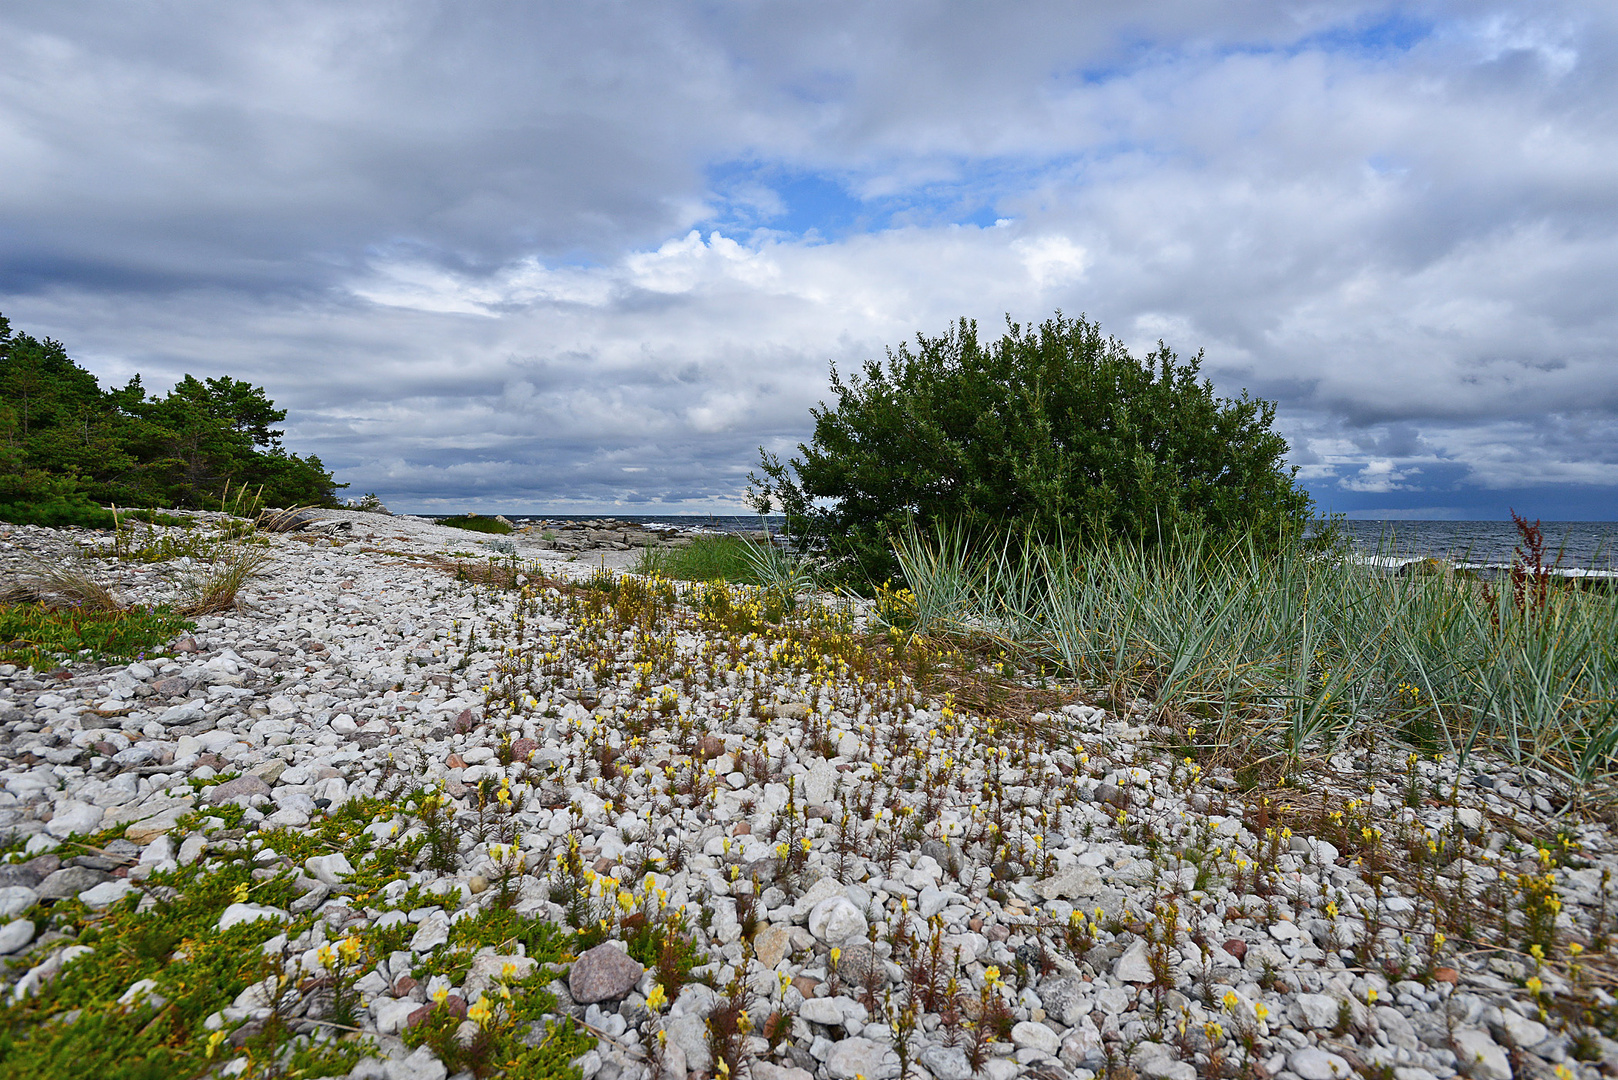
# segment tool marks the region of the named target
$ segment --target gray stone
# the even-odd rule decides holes
[[[1345,1080],[1356,1074],[1345,1059],[1338,1055],[1321,1050],[1315,1047],[1305,1047],[1293,1051],[1288,1058],[1289,1069],[1304,1080]],[[1509,1070],[1506,1076],[1509,1080]]]
[[[1142,939],[1136,939],[1114,963],[1113,974],[1119,980],[1132,983],[1150,983],[1153,979],[1147,953],[1147,943]]]
[[[263,919],[273,919],[284,923],[291,917],[285,910],[269,906],[247,903],[233,903],[226,908],[218,921],[218,929],[222,932],[242,923]]]
[[[1336,1025],[1340,1010],[1340,1004],[1338,999],[1329,995],[1306,993],[1297,995],[1295,1000],[1301,1013],[1301,1026],[1308,1030],[1330,1029]]]
[[[199,832],[195,832],[186,837],[179,848],[178,861],[183,867],[193,864],[210,846],[208,839]]]
[[[447,1067],[425,1046],[420,1046],[407,1057],[391,1060],[384,1064],[384,1080],[444,1080],[447,1076]]]
[[[93,910],[104,909],[121,900],[133,890],[133,886],[126,880],[115,879],[100,883],[78,894],[78,900]]]
[[[839,1080],[854,1080],[857,1076],[867,1080],[893,1080],[898,1077],[899,1067],[898,1058],[888,1045],[861,1037],[851,1037],[835,1043],[826,1059],[825,1066],[828,1075]]]
[[[839,946],[863,939],[868,929],[867,919],[852,902],[845,897],[836,896],[822,901],[809,913],[808,928],[819,940],[831,946]]]
[[[0,927],[0,955],[10,955],[26,947],[33,939],[36,929],[33,922],[25,919],[16,919]]]
[[[37,890],[39,899],[61,900],[74,897],[100,883],[112,880],[111,873],[82,866],[71,866],[60,869],[46,877]]]
[[[1509,1008],[1502,1008],[1499,1032],[1510,1044],[1523,1049],[1532,1049],[1549,1038],[1550,1032],[1546,1025],[1522,1016]]]
[[[645,969],[618,946],[608,942],[588,950],[575,961],[569,975],[569,989],[574,1001],[583,1004],[614,1000],[624,997],[639,981]]]
[[[923,1050],[919,1056],[919,1061],[933,1076],[936,1080],[970,1080],[973,1072],[963,1049],[959,1047],[948,1047],[934,1046]]]
[[[872,980],[873,974],[878,975],[882,984],[887,981],[886,969],[869,944],[860,943],[840,948],[839,956],[834,966],[837,976],[851,987],[862,987]]]
[[[261,778],[250,773],[207,789],[206,798],[207,803],[216,805],[227,802],[241,796],[251,797],[261,795],[268,797],[271,793],[271,787]]]
[[[1197,1080],[1198,1075],[1196,1067],[1191,1063],[1178,1060],[1166,1055],[1157,1055],[1148,1058],[1139,1064],[1139,1073],[1151,1080]]]
[[[825,804],[830,802],[840,775],[831,763],[822,759],[813,765],[803,779],[802,793],[804,801],[812,805]]]
[[[1060,1040],[1054,1031],[1042,1023],[1031,1021],[1023,1021],[1012,1027],[1011,1038],[1013,1044],[1020,1048],[1031,1048],[1051,1057],[1056,1055],[1060,1046]]]
[[[31,908],[39,899],[35,889],[22,885],[7,885],[0,888],[0,918],[12,918]]]
[[[828,1026],[841,1025],[845,1018],[843,1008],[835,998],[823,998],[818,997],[805,999],[799,1009],[799,1016],[806,1021]]]
[[[689,1014],[670,1018],[663,1027],[669,1033],[669,1042],[679,1047],[683,1054],[688,1068],[704,1075],[713,1066],[705,1022],[702,1016]]]
[[[1037,991],[1047,1015],[1069,1028],[1090,1012],[1090,1003],[1083,995],[1083,988],[1086,984],[1080,978],[1070,976],[1050,979],[1039,984]]]
[[[343,879],[353,874],[353,868],[343,852],[310,857],[305,860],[305,869],[320,882],[329,887],[337,887]]]
[[[1101,876],[1094,867],[1075,865],[1061,871],[1055,875],[1037,882],[1034,887],[1037,894],[1047,902],[1058,899],[1086,899],[1098,895],[1103,887]]]
[[[64,838],[74,833],[85,835],[95,832],[101,823],[104,813],[100,807],[72,800],[59,804],[46,828],[50,835],[60,838]]]
[[[1459,1069],[1476,1080],[1511,1080],[1512,1072],[1507,1054],[1484,1030],[1476,1028],[1457,1028],[1452,1035],[1452,1041]]]
[[[420,923],[409,944],[411,951],[425,953],[447,942],[450,924],[448,916],[440,908],[428,914]]]
[[[794,902],[792,916],[794,923],[803,923],[815,907],[828,898],[847,895],[847,889],[832,877],[823,877],[811,885],[806,892]]]

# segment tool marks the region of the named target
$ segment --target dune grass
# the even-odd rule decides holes
[[[1144,699],[1158,716],[1177,723],[1204,750],[1239,745],[1282,768],[1357,739],[1398,738],[1417,750],[1466,753],[1486,747],[1559,776],[1571,793],[1598,791],[1610,798],[1618,771],[1618,597],[1611,591],[1585,592],[1557,587],[1530,562],[1496,587],[1454,575],[1389,576],[1342,559],[1312,554],[1300,544],[1269,554],[1248,543],[1220,546],[1198,538],[1153,551],[1122,544],[1067,548],[971,544],[958,532],[942,530],[925,537],[911,532],[895,545],[914,599],[915,631],[988,635],[1119,703]]]

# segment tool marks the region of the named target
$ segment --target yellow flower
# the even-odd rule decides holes
[[[249,890],[249,886],[244,882],[235,886],[232,894],[234,902],[241,903],[247,900]]]
[[[486,1027],[493,1014],[493,1008],[487,997],[482,997],[468,1009],[467,1016],[480,1027]]]
[[[1254,1013],[1257,1020],[1261,1022],[1267,1018],[1269,1011],[1263,1003],[1256,1003],[1254,1006]]]
[[[1525,985],[1531,994],[1536,995],[1540,994],[1543,988],[1543,982],[1536,976],[1532,976],[1527,981]]]
[[[984,974],[985,982],[988,986],[996,986],[1001,980],[1000,968],[991,965],[986,970]]]
[[[336,954],[329,944],[321,946],[317,952],[317,958],[322,967],[329,969],[335,965],[336,961]]]
[[[443,1005],[449,996],[449,987],[441,986],[432,993],[432,998],[436,1005]]]
[[[646,1007],[654,1013],[660,1012],[667,1002],[666,991],[661,983],[653,986],[646,999]]]
[[[1222,1004],[1227,1011],[1234,1012],[1239,1002],[1237,995],[1232,991],[1227,991],[1222,1000]]]

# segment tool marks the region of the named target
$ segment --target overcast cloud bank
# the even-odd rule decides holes
[[[290,411],[288,445],[319,453],[340,479],[407,509],[734,511],[759,444],[783,451],[805,437],[831,361],[846,368],[965,314],[986,325],[1083,311],[1142,351],[1161,337],[1184,355],[1202,349],[1220,391],[1275,397],[1302,476],[1324,508],[1368,514],[1502,517],[1507,504],[1545,518],[1618,517],[1618,49],[1618,11],[1596,4],[1187,4],[1128,5],[610,5],[503,8],[441,4],[4,6],[0,17],[0,308],[18,329],[59,338],[103,380],[230,374],[262,384]]]

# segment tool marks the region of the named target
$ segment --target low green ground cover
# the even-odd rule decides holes
[[[386,912],[439,905],[453,912],[459,892],[428,893],[401,880],[433,855],[432,844],[456,845],[459,827],[437,811],[434,793],[419,789],[389,798],[354,798],[303,829],[244,830],[239,806],[212,807],[182,819],[173,840],[200,830],[213,844],[194,864],[152,874],[123,899],[97,912],[76,901],[37,905],[22,916],[35,922],[39,936],[30,953],[10,960],[14,970],[34,964],[67,941],[74,951],[56,974],[0,1006],[0,1078],[24,1080],[152,1080],[205,1075],[230,1062],[237,1076],[291,1078],[342,1075],[377,1048],[354,1027],[362,1002],[354,983],[380,960],[405,947],[413,925],[337,930],[311,914],[289,915],[303,858],[341,851],[355,869],[340,890],[354,907]],[[429,1045],[453,1071],[470,1070],[480,1077],[576,1078],[571,1062],[594,1043],[569,1021],[534,1028],[557,1004],[547,987],[573,954],[575,932],[495,905],[455,923],[450,943],[421,960],[418,974],[465,972],[477,950],[491,945],[508,954],[522,946],[533,970],[501,972],[472,1016],[479,1028],[470,1043],[456,1038],[463,1015],[440,1007],[404,1036],[411,1045]],[[121,834],[122,829],[64,840],[61,855],[102,851]],[[226,907],[252,903],[283,913],[218,929]],[[227,1020],[223,1011],[256,984],[259,1015]],[[427,823],[427,843],[398,843],[390,826],[415,820]],[[318,950],[317,970],[310,971],[301,958],[310,947]]]
[[[64,660],[103,659],[142,659],[160,654],[179,633],[195,625],[169,608],[136,608],[109,611],[67,607],[53,610],[36,602],[0,605],[0,662],[39,668]]]

